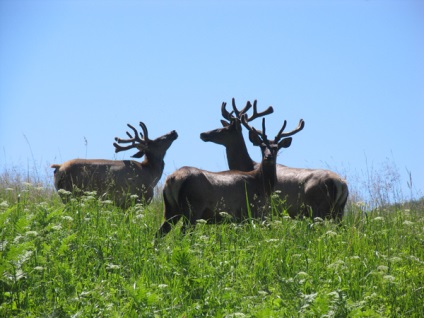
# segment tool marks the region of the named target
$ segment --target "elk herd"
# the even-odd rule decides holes
[[[203,141],[219,144],[225,146],[229,170],[218,172],[212,172],[193,167],[181,167],[167,177],[163,188],[164,220],[155,237],[161,237],[167,234],[178,221],[182,219],[181,231],[185,233],[188,227],[194,227],[200,218],[212,224],[221,221],[223,212],[231,216],[233,221],[240,221],[250,218],[264,218],[269,212],[271,196],[276,193],[290,217],[317,217],[340,221],[348,198],[348,184],[337,174],[329,170],[293,168],[276,163],[278,151],[291,145],[293,135],[301,131],[306,123],[301,119],[295,129],[285,133],[287,123],[285,119],[274,139],[268,139],[264,116],[274,113],[271,106],[261,112],[257,112],[257,100],[252,103],[248,101],[243,109],[238,110],[233,97],[231,112],[227,110],[225,101],[221,107],[223,127],[199,134]],[[137,149],[132,158],[145,158],[142,162],[131,160],[102,160],[74,159],[61,164],[53,164],[55,189],[70,191],[76,196],[87,191],[95,191],[98,195],[109,199],[122,208],[127,208],[135,201],[130,198],[137,198],[136,201],[148,204],[152,200],[155,188],[163,173],[165,154],[178,135],[175,130],[155,139],[150,139],[146,125],[140,121],[141,132],[128,123],[132,133],[127,132],[128,139],[115,138],[115,152]],[[250,142],[259,147],[262,155],[261,163],[253,161],[249,155],[242,131],[244,127],[248,131]],[[263,116],[261,130],[251,126],[250,121]],[[253,108],[253,113],[249,116],[248,111]],[[68,197],[62,196],[65,203]]]

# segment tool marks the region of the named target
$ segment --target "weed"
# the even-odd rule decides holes
[[[158,197],[149,206],[135,205],[124,211],[110,203],[88,194],[83,199],[62,204],[57,194],[47,186],[41,187],[33,182],[3,175],[0,189],[0,316],[8,317],[69,316],[216,317],[365,317],[424,317],[424,291],[423,287],[424,275],[424,217],[422,200],[408,206],[384,204],[374,209],[365,201],[350,204],[341,224],[319,219],[292,220],[278,210],[281,202],[271,202],[273,214],[264,221],[251,220],[240,224],[225,222],[220,225],[209,225],[200,220],[190,235],[183,236],[179,231],[172,231],[156,245],[151,242],[162,220],[163,203]]]

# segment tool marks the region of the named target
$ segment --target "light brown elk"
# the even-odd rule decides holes
[[[167,150],[178,136],[175,130],[153,140],[148,138],[148,131],[146,125],[140,121],[140,126],[144,132],[139,134],[134,127],[129,124],[127,126],[133,130],[134,136],[127,132],[129,139],[125,139],[115,138],[117,143],[114,142],[115,152],[119,152],[135,148],[139,151],[131,157],[136,158],[140,158],[144,156],[144,161],[140,162],[132,160],[75,159],[60,164],[54,164],[50,166],[55,169],[54,174],[54,185],[57,190],[63,189],[74,193],[74,195],[78,195],[83,191],[96,191],[97,195],[106,198],[113,200],[115,204],[123,208],[127,208],[132,200],[129,199],[132,194],[137,196],[136,202],[144,202],[149,203],[153,197],[154,189],[162,175],[164,168],[164,158]],[[124,147],[118,144],[131,144]],[[66,197],[61,198],[66,202]]]
[[[268,140],[265,131],[265,120],[263,119],[262,131],[258,131],[248,125],[246,117],[242,116],[241,122],[250,130],[250,139],[253,144],[260,147],[262,154],[262,161],[254,170],[247,172],[231,170],[220,172],[211,172],[192,167],[182,167],[167,177],[163,191],[164,204],[165,208],[164,213],[165,220],[155,236],[160,237],[166,235],[179,220],[183,217],[182,233],[186,231],[188,226],[194,226],[199,219],[204,219],[211,223],[219,222],[221,218],[220,212],[226,212],[236,220],[242,220],[250,217],[257,218],[266,215],[269,199],[274,187],[276,176],[276,158],[279,149],[289,147],[292,140],[291,136],[304,128],[304,121],[300,120],[298,127],[290,132],[284,133],[286,121],[274,140]]]
[[[344,209],[348,196],[348,187],[346,181],[342,179],[339,175],[329,170],[315,169],[293,168],[278,164],[276,165],[277,177],[275,191],[285,203],[288,214],[292,217],[310,217],[332,218],[338,220],[342,218]],[[227,121],[221,120],[223,127],[218,129],[203,133],[200,136],[203,141],[210,141],[225,146],[229,168],[237,170],[248,171],[252,170],[260,164],[252,160],[248,153],[242,132],[241,122],[241,118],[252,106],[250,102],[240,112],[236,107],[234,97],[232,101],[233,110],[230,114],[226,109],[226,103],[223,103],[221,109],[222,115]],[[256,105],[256,99],[253,104],[254,114],[257,114]],[[252,116],[253,120],[257,116]]]

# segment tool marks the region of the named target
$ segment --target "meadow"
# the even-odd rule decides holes
[[[272,201],[272,213],[265,221],[251,220],[235,225],[230,221],[220,225],[208,225],[200,221],[190,235],[182,236],[177,226],[164,238],[155,242],[154,235],[162,221],[163,207],[160,195],[148,206],[134,205],[127,210],[121,210],[106,200],[99,200],[92,193],[64,205],[50,185],[32,181],[28,178],[3,172],[0,177],[0,317],[424,317],[424,200],[399,204],[376,205],[360,200],[353,192],[341,225],[318,219],[295,220],[286,216],[278,201]],[[380,188],[383,197],[388,189]]]

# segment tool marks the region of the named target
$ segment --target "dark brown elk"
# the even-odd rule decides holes
[[[315,169],[293,168],[278,164],[276,165],[277,175],[277,181],[275,187],[276,192],[284,203],[288,213],[292,217],[310,217],[330,218],[338,220],[342,218],[345,206],[348,196],[348,187],[346,181],[342,179],[339,175],[329,170]],[[208,132],[202,133],[199,137],[204,141],[210,141],[225,146],[229,168],[237,170],[248,171],[252,170],[260,164],[252,160],[248,153],[242,132],[241,122],[241,118],[252,106],[249,101],[243,110],[239,111],[236,106],[233,98],[232,102],[233,110],[230,114],[226,109],[226,103],[223,103],[221,108],[222,116],[227,121],[221,120],[223,128],[216,129]],[[258,113],[256,112],[256,99],[253,104],[254,114]]]
[[[274,140],[268,140],[265,131],[265,120],[263,119],[262,131],[258,131],[248,125],[246,117],[242,116],[241,122],[249,129],[250,141],[256,146],[260,147],[262,154],[262,161],[254,170],[247,172],[231,170],[220,172],[211,172],[192,167],[182,167],[167,177],[163,191],[164,205],[164,221],[155,236],[160,237],[166,235],[179,220],[183,217],[182,233],[186,231],[188,226],[195,226],[198,219],[204,219],[211,223],[219,222],[222,218],[220,212],[225,212],[233,217],[236,222],[250,217],[255,218],[266,216],[269,198],[273,191],[276,178],[276,158],[279,149],[289,147],[292,140],[291,136],[304,128],[304,121],[300,120],[298,127],[290,132],[284,133],[286,121]]]
[[[129,139],[125,139],[115,138],[116,142],[114,144],[115,152],[119,152],[135,148],[139,151],[131,157],[136,158],[140,158],[144,156],[144,161],[140,162],[132,160],[75,159],[66,162],[62,164],[54,164],[50,166],[55,169],[54,174],[54,185],[57,190],[61,189],[72,192],[77,196],[83,192],[88,191],[95,191],[99,197],[101,197],[113,200],[115,204],[123,208],[127,208],[132,201],[149,203],[153,197],[154,189],[162,175],[164,168],[164,158],[167,150],[178,136],[175,130],[153,140],[148,138],[148,130],[144,123],[140,122],[143,133],[139,133],[134,127],[129,124],[127,126],[133,130],[134,136],[127,132]],[[136,200],[130,200],[130,196],[136,196]],[[131,144],[126,146],[122,146],[118,144]],[[66,198],[62,195],[62,199],[66,202]]]

